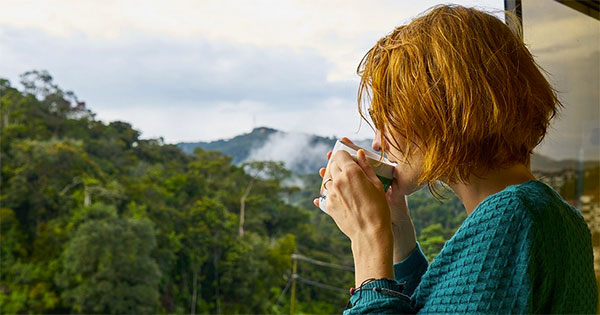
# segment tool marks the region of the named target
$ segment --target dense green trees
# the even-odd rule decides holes
[[[102,123],[71,92],[60,90],[47,72],[34,71],[22,75],[22,91],[0,78],[0,160],[1,164],[0,221],[0,313],[267,313],[288,312],[288,297],[283,290],[290,278],[291,254],[295,252],[317,259],[347,266],[352,266],[351,251],[347,240],[330,218],[311,204],[321,181],[318,175],[302,176],[303,188],[288,186],[285,181],[292,175],[280,163],[269,161],[234,165],[229,157],[213,151],[196,150],[193,155],[184,154],[177,146],[164,144],[162,139],[140,139],[140,133],[124,122]],[[412,214],[428,257],[432,258],[463,219],[464,210],[456,199],[444,204],[434,201],[425,190],[409,198]],[[298,312],[332,313],[341,311],[348,298],[347,293],[299,283],[297,287]],[[301,264],[298,273],[304,278],[341,288],[353,285],[353,273]]]
[[[84,313],[155,313],[157,310],[159,271],[156,261],[150,256],[156,244],[152,223],[147,218],[120,218],[115,208],[100,203],[78,210],[85,213],[73,217],[76,222],[71,222],[68,226],[73,229],[72,236],[66,244],[60,260],[62,264],[62,271],[56,275],[56,282],[62,290],[61,296],[66,304],[71,306],[74,311]]]

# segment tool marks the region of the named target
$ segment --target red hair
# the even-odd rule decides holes
[[[369,50],[360,63],[357,71],[361,78],[358,97],[360,115],[364,118],[362,106],[370,101],[369,111],[376,129],[381,130],[381,144],[388,143],[400,151],[406,161],[418,149],[423,155],[423,169],[418,181],[434,192],[437,179],[449,182],[467,182],[471,174],[482,171],[507,167],[520,163],[528,165],[532,149],[542,141],[550,122],[562,105],[523,42],[520,28],[512,30],[494,15],[474,9],[453,5],[441,5],[433,8],[407,25],[398,27]]]

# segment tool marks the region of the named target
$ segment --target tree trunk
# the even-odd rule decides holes
[[[245,216],[245,203],[246,199],[249,195],[252,187],[254,183],[254,179],[253,178],[250,182],[241,198],[240,203],[240,212],[239,233],[239,238],[243,237],[244,233],[243,224],[244,226]]]
[[[219,253],[215,252],[213,257],[214,271],[215,280],[216,286],[215,286],[216,306],[216,312],[217,314],[221,314],[220,301],[220,290],[219,286],[218,267],[218,254]]]
[[[242,196],[240,203],[241,203],[240,208],[240,214],[239,227],[238,229],[240,238],[243,237],[244,233],[243,226],[244,222],[245,210],[245,203],[246,195]]]
[[[84,207],[89,207],[91,204],[91,198],[90,193],[88,189],[87,184],[86,186],[84,182]]]
[[[194,270],[193,277],[193,285],[192,300],[191,311],[191,315],[194,315],[197,301],[197,283],[198,271],[196,270]]]
[[[9,114],[7,109],[3,116],[3,128],[8,126],[9,124]]]

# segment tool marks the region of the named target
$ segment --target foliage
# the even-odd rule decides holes
[[[421,230],[420,244],[424,254],[425,254],[429,261],[433,261],[435,257],[440,252],[444,245],[446,240],[450,237],[452,233],[444,229],[441,224],[437,223],[429,226],[422,231]]]
[[[46,71],[31,71],[22,76],[22,90],[15,89],[7,80],[0,79],[0,204],[0,313],[268,313],[289,311],[289,291],[283,291],[291,276],[291,253],[300,253],[312,258],[340,265],[353,266],[350,244],[331,219],[312,204],[321,182],[317,174],[295,178],[302,182],[302,188],[289,185],[291,175],[280,162],[264,161],[236,166],[230,157],[217,152],[197,149],[192,156],[160,139],[140,139],[140,133],[125,122],[116,121],[106,124],[97,120],[73,92],[63,91]],[[464,219],[464,210],[456,198],[441,205],[423,190],[410,197],[409,202],[419,237],[430,259]],[[297,312],[340,313],[347,301],[347,293],[297,283]],[[349,288],[353,283],[353,274],[343,270],[329,269],[301,262],[297,271],[303,278],[341,288]],[[241,204],[245,209],[243,233],[239,233]]]
[[[66,303],[79,313],[109,313],[113,314],[132,313],[152,313],[156,311],[158,292],[158,282],[160,275],[156,262],[150,255],[156,244],[151,222],[147,219],[124,219],[117,216],[115,208],[101,204],[95,204],[90,207],[79,210],[87,212],[66,245],[61,258],[63,270],[57,276],[56,282],[63,291],[61,295]]]

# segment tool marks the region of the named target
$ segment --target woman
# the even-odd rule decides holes
[[[345,313],[445,313],[468,312],[507,313],[595,313],[598,299],[594,270],[590,231],[579,212],[567,203],[551,188],[536,180],[529,168],[531,151],[543,138],[550,121],[562,105],[518,35],[495,16],[471,8],[444,5],[436,7],[381,39],[365,56],[359,67],[360,76],[359,109],[363,118],[361,103],[367,103],[376,132],[373,149],[387,153],[390,160],[397,162],[392,187],[386,193],[360,150],[356,162],[343,150],[333,155],[326,169],[319,170],[327,190],[327,210],[342,232],[350,238],[354,257],[356,288],[351,290],[350,307]],[[429,266],[416,240],[405,197],[424,186],[437,194],[436,182],[442,182],[456,193],[464,205],[469,216]]]

